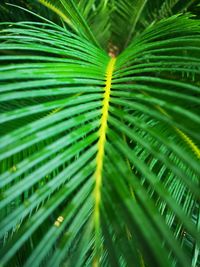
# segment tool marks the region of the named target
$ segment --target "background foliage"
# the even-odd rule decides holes
[[[10,1],[0,3],[0,108],[1,112],[0,119],[0,172],[0,238],[1,243],[0,260],[1,266],[35,266],[85,266],[196,267],[200,266],[199,254],[200,234],[199,178],[200,174],[200,97],[200,38],[199,1],[182,0],[94,0],[16,1]]]

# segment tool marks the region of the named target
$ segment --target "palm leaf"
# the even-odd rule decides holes
[[[200,138],[198,133],[200,128],[199,100],[200,90],[199,86],[200,66],[199,48],[200,42],[200,21],[187,14],[170,16],[176,8],[182,9],[190,6],[190,0],[184,6],[178,1],[154,1],[134,1],[134,5],[129,1],[64,1],[39,1],[57,14],[67,24],[62,26],[41,17],[44,21],[32,21],[12,23],[1,22],[0,49],[1,56],[0,77],[1,132],[0,153],[1,170],[0,181],[1,194],[0,213],[0,234],[2,242],[0,261],[2,266],[114,266],[163,267],[194,267],[199,265],[199,216]],[[116,58],[113,44],[118,41],[117,48],[127,47]],[[99,43],[105,48],[110,46],[109,55],[99,47]],[[150,10],[157,10],[151,16],[147,15]],[[157,16],[159,10],[163,10],[163,16]],[[104,16],[105,20],[98,24]]]

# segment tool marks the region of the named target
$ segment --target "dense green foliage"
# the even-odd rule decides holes
[[[200,170],[200,26],[198,0],[77,0],[25,1],[19,0],[0,4],[1,21],[0,26],[0,167],[0,192],[1,196],[0,209],[0,266],[15,267],[59,266],[146,267],[199,267],[200,227],[199,182]]]

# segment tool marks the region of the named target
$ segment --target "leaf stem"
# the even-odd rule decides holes
[[[96,166],[96,170],[94,174],[95,181],[94,196],[95,201],[94,212],[94,218],[95,238],[95,258],[93,264],[95,267],[99,265],[99,258],[101,242],[100,241],[100,208],[101,194],[102,178],[102,174],[104,155],[105,151],[106,135],[107,127],[108,115],[110,96],[112,77],[116,60],[113,56],[110,60],[107,68],[106,75],[105,89],[104,96],[102,103],[102,110],[101,112],[102,114],[100,122],[99,137],[97,147]]]

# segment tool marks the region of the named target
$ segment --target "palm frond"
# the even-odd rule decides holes
[[[5,266],[53,266],[114,266],[158,267],[197,267],[199,262],[200,231],[199,227],[200,127],[200,90],[199,86],[200,66],[199,48],[200,42],[200,22],[189,14],[169,16],[178,5],[180,9],[184,6],[180,1],[134,1],[134,5],[129,1],[44,1],[39,1],[60,16],[69,26],[62,26],[47,20],[11,23],[4,22],[0,24],[1,31],[0,40],[0,104],[1,108],[0,155],[1,172],[0,179],[1,196],[0,209],[0,234],[1,238],[0,265]],[[151,25],[152,18],[147,16],[148,10],[156,9],[156,13],[165,6],[167,11],[161,20],[159,16]],[[117,48],[127,47],[116,57],[116,52],[111,50],[118,39]],[[110,58],[106,51],[99,47],[99,42],[105,49],[110,46]],[[104,15],[106,20],[97,25]]]
[[[86,20],[85,21],[84,17],[76,6],[74,2],[71,0],[68,1],[64,0],[50,1],[52,0],[38,0],[39,2],[56,13],[71,27],[78,33],[82,36],[83,36],[90,40],[95,44],[98,45],[98,42],[89,27]]]

